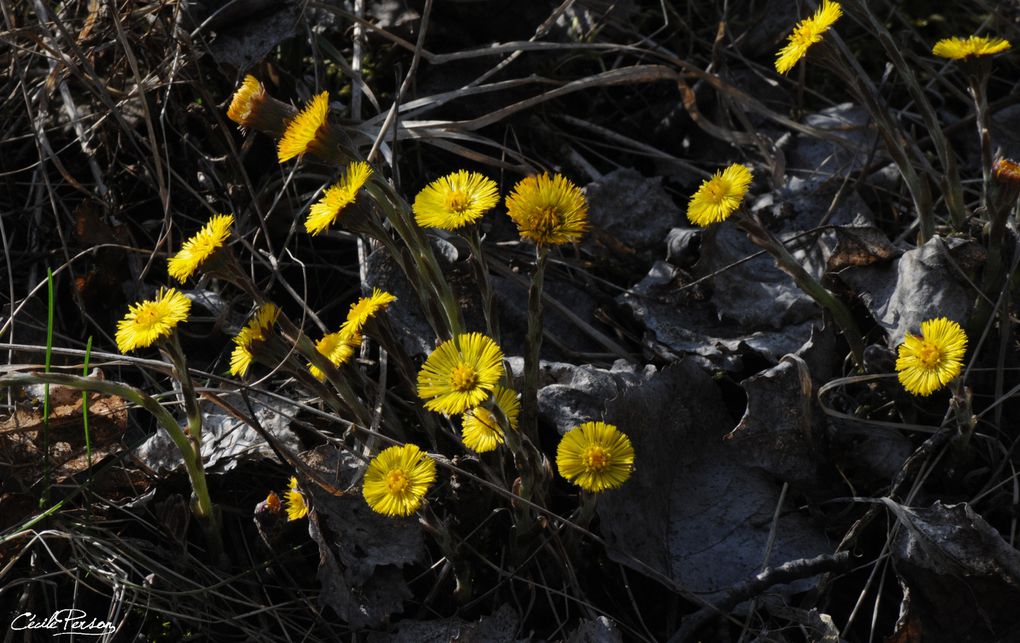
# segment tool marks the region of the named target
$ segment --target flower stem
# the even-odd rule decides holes
[[[189,373],[184,352],[180,344],[177,333],[173,332],[169,341],[162,342],[160,347],[162,352],[172,366],[174,376],[180,384],[182,402],[185,409],[188,429],[185,438],[187,446],[179,445],[191,481],[195,497],[193,510],[205,533],[215,556],[215,560],[219,560],[223,554],[223,550],[219,511],[212,503],[207,486],[201,449],[201,441],[203,420],[194,386]]]
[[[978,61],[968,74],[969,90],[975,106],[975,117],[981,153],[982,175],[982,203],[985,208],[986,212],[990,212],[989,194],[992,166],[992,146],[990,136],[989,113],[987,101],[987,66],[982,64],[985,61]]]
[[[548,255],[548,249],[543,245],[537,245],[536,250],[536,265],[529,290],[528,327],[526,342],[522,399],[522,408],[520,424],[521,431],[534,442],[537,435],[538,408],[537,399],[539,373],[540,353],[543,336],[543,315],[542,294],[544,278]]]
[[[397,233],[409,250],[418,273],[406,275],[411,283],[427,283],[436,296],[444,313],[446,328],[433,328],[444,339],[455,337],[462,332],[463,326],[460,309],[430,244],[424,233],[412,221],[408,204],[394,192],[391,186],[382,179],[373,175],[366,185],[366,189],[383,212],[386,219]],[[402,265],[406,274],[411,266]]]
[[[799,288],[807,294],[817,303],[829,311],[842,331],[849,345],[855,364],[859,367],[863,365],[864,345],[863,337],[851,313],[841,301],[806,271],[780,241],[754,218],[741,212],[735,218],[737,224],[749,237],[757,245],[769,253],[777,263],[778,267],[792,277]]]
[[[469,233],[465,235],[472,254],[476,279],[479,286],[486,326],[489,336],[499,343],[499,329],[487,263],[483,250],[478,225],[470,225]]]

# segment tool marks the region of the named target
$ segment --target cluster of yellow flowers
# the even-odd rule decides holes
[[[786,74],[806,55],[811,46],[821,41],[823,36],[843,14],[842,6],[837,2],[823,0],[822,4],[812,16],[797,23],[790,35],[786,45],[778,52],[775,67],[779,73]],[[1000,38],[991,38],[973,35],[966,38],[956,37],[939,40],[933,48],[932,53],[943,58],[960,60],[973,59],[993,55],[1007,50],[1012,46],[1007,40]]]
[[[418,374],[417,389],[426,409],[448,415],[462,415],[462,444],[479,453],[493,451],[506,442],[505,429],[516,430],[521,408],[520,396],[509,386],[501,349],[493,339],[481,333],[460,333],[439,345],[427,358]],[[233,98],[227,115],[240,125],[277,133],[279,163],[311,153],[329,158],[336,134],[328,123],[329,93],[319,93],[300,111],[269,97],[259,81],[249,75]],[[559,174],[542,173],[521,179],[505,198],[506,213],[518,227],[521,238],[542,246],[576,243],[588,227],[588,205],[580,188]],[[559,473],[587,491],[596,492],[621,486],[633,470],[634,450],[627,436],[611,425],[599,421],[583,423],[564,434],[556,453]],[[896,368],[902,385],[911,392],[926,397],[958,377],[968,341],[960,325],[941,317],[922,323],[920,337],[908,334],[900,347]],[[362,489],[371,508],[386,515],[408,515],[417,510],[436,475],[436,464],[430,456],[412,443],[385,449],[370,462]],[[481,173],[459,170],[431,182],[417,194],[411,209],[418,226],[454,231],[476,223],[501,200],[497,184]],[[116,341],[121,352],[133,351],[172,337],[175,326],[188,318],[191,302],[179,290],[162,288],[155,299],[134,304],[117,326]],[[704,181],[688,202],[687,215],[692,224],[707,226],[725,221],[741,208],[754,176],[749,167],[735,162]],[[182,283],[202,268],[213,271],[229,253],[228,243],[234,216],[217,213],[167,261],[170,276]],[[353,303],[341,328],[315,341],[315,349],[335,367],[348,363],[361,343],[364,326],[396,299],[379,289]],[[373,178],[373,168],[363,160],[347,163],[341,176],[310,208],[304,227],[309,234],[318,235],[333,226]],[[840,3],[824,0],[816,12],[796,25],[774,64],[778,73],[787,74],[844,14]],[[245,376],[261,347],[272,338],[281,310],[271,303],[264,303],[235,337],[229,373]],[[939,41],[932,50],[936,56],[965,60],[996,54],[1011,48],[1007,40],[973,36]],[[287,493],[289,517],[295,520],[308,512],[294,478]],[[307,369],[321,382],[327,375],[310,362]]]
[[[418,376],[418,391],[427,409],[449,415],[462,415],[462,437],[465,447],[480,453],[492,451],[505,442],[504,427],[516,431],[521,405],[518,394],[506,385],[502,351],[493,339],[480,333],[462,333],[443,343],[427,357]],[[522,237],[540,246],[576,243],[587,228],[587,203],[580,188],[561,175],[540,174],[521,179],[506,198],[507,214],[518,226]],[[634,455],[629,439],[612,425],[591,421],[567,432],[556,456],[561,475],[594,493],[619,486],[630,476]],[[372,459],[364,476],[363,495],[375,512],[404,517],[418,510],[437,473],[434,460],[414,444],[387,447]],[[479,173],[460,170],[433,181],[418,194],[411,208],[420,227],[455,230],[476,222],[499,203],[497,183]],[[118,344],[124,352],[144,347],[171,334],[175,325],[188,317],[190,301],[178,291],[168,290],[153,301],[134,305],[118,329]],[[342,328],[317,340],[314,348],[336,367],[348,362],[362,341],[362,330],[371,318],[387,308],[396,297],[379,289],[352,304]],[[328,94],[323,92],[286,123],[277,148],[280,163],[323,148],[328,142]],[[344,209],[352,205],[373,174],[370,165],[358,160],[347,165],[340,180],[325,190],[322,198],[312,206],[305,222],[306,231],[315,236],[335,224]],[[224,251],[234,219],[229,215],[216,215],[169,260],[169,274],[182,282]],[[234,339],[229,373],[244,377],[264,345],[272,339],[281,310],[271,302],[261,305]],[[259,82],[249,76],[235,95],[227,114],[241,125],[258,124],[260,106],[270,100]],[[286,495],[288,517],[293,521],[306,515],[309,508],[293,477]],[[307,369],[320,381],[327,376],[311,362]]]

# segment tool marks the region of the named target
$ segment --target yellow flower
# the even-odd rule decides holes
[[[481,333],[461,334],[444,342],[429,355],[418,376],[418,394],[425,402],[426,409],[451,415],[461,413],[482,403],[492,391],[503,375],[502,352],[493,340]]]
[[[420,506],[423,498],[436,478],[436,466],[434,461],[415,444],[408,444],[401,446],[392,446],[380,452],[369,464],[365,473],[363,485],[363,495],[370,507],[376,512],[390,516],[406,516],[415,512]]]
[[[260,307],[255,314],[233,340],[235,346],[232,353],[230,363],[230,374],[243,377],[247,372],[253,360],[252,343],[265,341],[279,316],[281,310],[272,303],[266,303]]]
[[[278,144],[278,159],[281,164],[308,151],[314,142],[320,135],[320,130],[327,125],[326,121],[328,112],[329,97],[327,92],[323,92],[313,98],[305,108],[289,122],[283,135]]]
[[[119,349],[122,353],[149,346],[160,338],[169,337],[177,324],[188,319],[191,303],[187,297],[177,290],[171,288],[160,290],[155,299],[130,305],[129,311],[118,324],[115,338]]]
[[[504,442],[504,434],[494,414],[483,406],[478,406],[464,413],[462,425],[462,438],[465,446],[479,453],[491,451]],[[495,403],[507,418],[512,429],[516,429],[520,410],[520,401],[516,392],[512,389],[496,386],[493,393],[493,399]]]
[[[230,227],[235,219],[232,215],[219,214],[212,217],[200,231],[183,243],[180,251],[168,261],[168,271],[171,276],[182,283],[187,279],[211,256],[218,250],[223,247],[230,234]]]
[[[821,6],[812,17],[804,19],[798,23],[788,38],[788,43],[779,51],[775,65],[776,70],[782,74],[788,73],[806,54],[809,48],[814,44],[822,40],[822,35],[843,15],[840,4],[829,0],[824,0]]]
[[[551,176],[543,174],[524,178],[518,182],[506,200],[507,213],[518,226],[520,236],[537,244],[551,244],[556,245],[577,242],[588,227],[588,208],[586,200],[580,189],[566,178],[558,174]]]
[[[568,431],[563,437],[557,449],[557,467],[562,476],[587,491],[596,492],[619,487],[628,479],[632,472],[634,460],[634,451],[629,438],[614,426],[600,421],[584,423]]]
[[[360,335],[345,335],[342,331],[328,334],[316,342],[316,349],[330,361],[333,365],[338,367],[350,360],[354,353],[354,349],[361,345],[362,339]],[[326,380],[326,373],[309,362],[308,367],[312,375],[321,381]]]
[[[495,182],[481,174],[464,170],[458,170],[431,183],[416,196],[413,206],[416,221],[420,226],[454,230],[474,222],[495,206],[499,199],[498,189]]]
[[[899,348],[896,366],[899,381],[910,392],[916,395],[927,396],[951,382],[961,371],[967,344],[966,334],[959,324],[944,317],[921,322],[921,337],[908,333]]]
[[[978,36],[971,36],[967,38],[955,37],[941,40],[936,43],[932,51],[934,55],[950,59],[964,59],[974,57],[990,56],[1011,49],[1010,41],[1000,38],[990,38]]]
[[[370,296],[361,298],[350,307],[346,319],[340,330],[340,334],[346,337],[354,337],[360,335],[365,324],[373,317],[381,311],[387,309],[390,303],[396,300],[395,296],[376,287]]]
[[[309,509],[304,497],[301,492],[297,489],[298,482],[296,477],[291,476],[289,483],[289,488],[285,493],[286,508],[288,517],[288,521],[295,521],[307,516]]]
[[[360,161],[352,163],[347,167],[341,180],[336,184],[326,189],[322,198],[310,207],[310,212],[305,223],[306,231],[313,235],[321,233],[334,223],[344,208],[354,202],[359,191],[364,185],[372,173],[372,168],[365,162]]]
[[[262,84],[253,75],[246,75],[241,87],[236,91],[227,112],[228,117],[237,124],[243,126],[248,126],[256,103],[263,99],[266,93]]]
[[[742,203],[752,179],[751,171],[745,166],[740,164],[732,164],[722,171],[718,171],[709,179],[703,182],[689,202],[687,216],[692,223],[703,227],[727,219]]]

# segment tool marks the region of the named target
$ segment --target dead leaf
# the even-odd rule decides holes
[[[776,366],[741,382],[748,395],[747,407],[741,421],[725,438],[734,456],[747,466],[760,469],[800,490],[817,489],[824,463],[824,416],[819,412],[815,398],[816,387],[806,363],[796,356],[788,355]]]
[[[749,353],[776,363],[782,355],[796,351],[809,339],[814,320],[803,321],[776,329],[771,324],[759,326],[739,324],[727,319],[720,319],[712,302],[699,297],[695,289],[682,289],[682,274],[679,269],[665,262],[659,261],[654,264],[648,275],[617,300],[620,305],[629,309],[648,332],[644,342],[652,346],[654,353],[673,353],[673,359],[695,354],[714,367],[726,370],[740,370],[742,366],[741,356]]]
[[[944,240],[936,235],[922,246],[906,252],[890,263],[848,268],[838,273],[839,278],[857,293],[879,325],[886,330],[890,346],[898,346],[907,332],[918,333],[921,322],[936,317],[944,317],[961,322],[967,319],[974,297],[969,287],[957,268],[962,266],[951,257],[955,251],[967,255],[971,252],[967,247],[977,245],[960,239]]]
[[[923,642],[928,643],[957,643],[1016,640],[1020,639],[1020,554],[1003,539],[1000,534],[966,503],[945,506],[937,500],[930,508],[914,508],[903,506],[888,498],[881,499],[902,525],[891,552],[894,567],[902,582],[909,590],[911,612],[920,620]]]
[[[610,248],[616,242],[632,251],[660,250],[666,234],[681,218],[680,210],[661,184],[661,177],[646,178],[632,168],[620,168],[587,185],[585,191],[589,206],[589,218],[593,226],[592,234],[585,239],[585,246],[600,243]]]
[[[201,449],[206,471],[227,472],[236,467],[240,462],[276,457],[275,453],[254,428],[226,413],[212,403],[202,402],[200,406],[203,417]],[[290,428],[290,423],[297,410],[294,406],[277,398],[253,394],[249,396],[259,422],[263,428],[281,441],[282,445],[292,451],[298,451],[301,447],[300,440]],[[145,467],[157,473],[162,473],[183,469],[184,463],[177,446],[166,431],[160,429],[135,449],[134,454]],[[222,397],[240,409],[247,409],[239,395],[229,394]]]
[[[626,391],[608,405],[607,419],[630,437],[636,452],[635,473],[621,488],[601,495],[598,507],[602,529],[611,559],[648,574],[644,564],[707,600],[760,571],[779,492],[778,485],[763,474],[741,465],[721,438],[734,424],[711,377],[689,359],[664,369],[642,385]],[[821,529],[802,514],[785,511],[775,531],[776,538],[768,564],[774,566],[796,559],[813,557],[833,550]],[[810,578],[795,582],[789,589],[795,591],[811,587]]]
[[[49,471],[53,479],[59,482],[88,470],[89,458],[84,429],[82,391],[69,387],[53,385],[49,387],[50,407],[48,426],[44,431],[43,400],[46,392],[41,384],[22,388],[17,393],[18,401],[12,414],[0,423],[0,457],[13,468],[11,475],[16,475],[28,486],[43,476],[44,466],[43,451],[48,448]],[[127,425],[128,403],[120,397],[95,393],[88,393],[89,439],[93,464],[120,450],[122,438]],[[101,378],[103,374],[97,368],[90,377]]]
[[[869,226],[837,226],[835,230],[836,240],[836,246],[829,258],[827,264],[828,272],[834,272],[850,266],[866,266],[889,261],[901,255],[902,251],[894,246],[882,231],[877,228]]]

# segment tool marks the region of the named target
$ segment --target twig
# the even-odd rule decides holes
[[[692,639],[699,629],[718,614],[725,614],[741,603],[764,592],[771,587],[828,572],[848,570],[851,562],[849,551],[842,551],[832,555],[825,554],[813,558],[793,560],[776,567],[766,569],[746,581],[736,585],[727,590],[724,598],[715,603],[702,608],[684,619],[682,625],[670,639],[670,643],[681,643]]]

